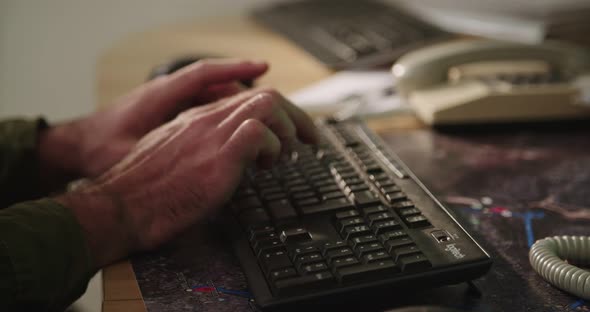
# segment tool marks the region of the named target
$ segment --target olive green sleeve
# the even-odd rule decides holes
[[[37,143],[39,130],[46,127],[46,123],[42,119],[32,120],[15,119],[0,122],[0,191],[0,209],[20,201],[38,198],[42,196],[41,191],[39,174],[40,170],[37,152]]]
[[[43,199],[16,204],[0,211],[0,311],[62,311],[83,294],[94,272],[81,228],[71,211],[51,199]]]
[[[0,121],[0,311],[62,311],[84,292],[93,272],[81,227],[70,210],[51,199],[45,199],[18,203],[16,202],[43,197],[39,172],[40,168],[37,150],[39,131],[47,126],[43,119],[31,120],[19,120]]]

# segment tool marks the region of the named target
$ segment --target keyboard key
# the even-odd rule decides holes
[[[340,181],[340,182],[343,187],[348,186],[350,186],[360,184],[365,184],[365,180],[357,177],[353,177],[355,178],[345,178]]]
[[[319,199],[314,197],[315,198],[309,198],[301,200],[295,200],[295,204],[299,207],[309,206],[311,205],[315,205],[320,203],[320,201]]]
[[[354,192],[354,200],[356,204],[360,207],[364,207],[379,204],[381,203],[381,199],[371,191],[364,191],[360,192]]]
[[[319,249],[313,246],[306,246],[304,247],[296,248],[292,250],[291,251],[291,256],[294,260],[295,259],[300,256],[303,255],[311,253],[315,253],[319,252]]]
[[[374,242],[372,243],[358,245],[355,249],[357,257],[361,258],[361,257],[367,253],[378,251],[384,251],[383,246],[378,242]]]
[[[370,175],[370,179],[373,181],[382,181],[390,179],[390,175],[384,172],[379,172],[381,173],[377,173]]]
[[[390,220],[386,221],[382,221],[376,222],[372,225],[372,227],[376,235],[379,235],[389,231],[395,230],[401,228],[401,225],[395,220]]]
[[[401,191],[396,185],[394,181],[391,179],[383,179],[385,180],[375,181],[375,185],[381,189],[379,190],[383,193],[387,193],[389,192],[388,189],[384,189],[387,187],[394,187],[399,189],[394,191]]]
[[[270,273],[270,278],[273,282],[278,280],[296,276],[297,274],[296,270],[292,267],[287,267],[289,268],[278,269],[280,270],[275,270]]]
[[[414,207],[414,203],[412,201],[406,200],[408,201],[403,201],[392,203],[392,205],[391,205],[393,208],[400,209]]]
[[[416,215],[414,216],[410,216],[405,218],[405,220],[409,227],[414,228],[430,226],[431,225],[429,221],[422,215]]]
[[[401,257],[398,262],[399,266],[401,267],[402,271],[420,271],[431,268],[432,265],[425,255],[421,253]]]
[[[336,199],[323,202],[319,204],[306,206],[301,207],[302,213],[306,215],[311,214],[327,212],[332,212],[342,210],[349,210],[355,207],[345,198],[339,198],[341,199]]]
[[[324,194],[321,197],[322,201],[324,201],[341,198],[345,197],[344,193],[342,191],[338,190],[339,191],[336,191]]]
[[[285,182],[285,186],[289,189],[291,189],[296,186],[303,186],[308,184],[307,180],[306,180],[303,178],[297,178],[299,179],[289,180]]]
[[[317,187],[328,186],[333,185],[337,185],[334,179],[332,178],[324,178],[326,179],[318,180],[313,182],[313,185]]]
[[[312,235],[305,228],[301,227],[298,227],[294,228],[286,229],[280,232],[280,240],[284,243],[298,243],[302,242],[311,241],[312,239]]]
[[[363,235],[365,236],[361,236],[353,238],[350,242],[353,248],[357,248],[359,245],[364,244],[377,242],[377,240],[375,236],[373,235]]]
[[[372,262],[384,260],[391,259],[391,257],[386,251],[382,250],[380,251],[372,252],[364,255],[362,258],[364,263],[370,263]]]
[[[393,249],[408,245],[414,244],[412,240],[409,237],[405,236],[407,237],[402,237],[394,239],[389,240],[384,243],[386,250],[391,253]]]
[[[355,192],[360,192],[364,191],[369,190],[369,187],[365,184],[359,184],[357,185],[347,186],[344,190],[344,192],[347,196]]]
[[[356,210],[348,210],[350,211],[339,212],[341,213],[336,213],[335,219],[342,219],[351,217],[355,217],[360,215],[358,211]]]
[[[413,208],[406,208],[398,210],[399,214],[403,217],[410,216],[414,215],[421,214],[421,213],[419,209],[415,207],[411,207]]]
[[[291,187],[293,188],[289,188],[289,191],[292,193],[301,192],[312,191],[312,189],[310,185],[299,185],[295,186]]]
[[[312,182],[324,180],[332,180],[333,178],[331,174],[326,172],[318,173],[316,173],[310,172],[310,179],[308,179]],[[323,169],[322,170],[323,172]]]
[[[412,244],[413,245],[409,245],[401,247],[393,248],[390,252],[391,255],[394,259],[397,262],[400,258],[401,257],[417,253],[420,253],[420,250],[416,245]]]
[[[399,201],[402,201],[407,199],[406,195],[402,192],[394,192],[392,193],[387,193],[385,196],[388,202],[393,203],[395,203]]]
[[[395,239],[407,236],[407,234],[402,230],[396,230],[388,232],[387,232],[378,236],[381,242],[385,243],[385,241],[387,241],[391,239]]]
[[[316,196],[315,192],[311,191],[306,191],[302,192],[296,192],[292,194],[292,198],[296,200],[304,199],[314,197]]]
[[[362,280],[366,280],[376,278],[386,278],[390,276],[399,272],[399,270],[392,260],[382,260],[366,264],[362,264],[340,268],[336,270],[336,275],[339,280],[343,283]]]
[[[242,226],[247,229],[251,227],[256,226],[267,224],[271,221],[266,211],[262,208],[253,208],[255,209],[250,209],[240,212],[239,219]]]
[[[309,253],[301,255],[295,258],[295,262],[299,265],[316,262],[323,260],[323,259],[322,255],[318,252],[312,252],[314,253]]]
[[[261,192],[265,190],[270,189],[280,188],[280,185],[278,181],[273,179],[274,180],[270,180],[257,183],[257,186],[260,191],[261,189]]]
[[[235,196],[236,199],[241,199],[256,195],[256,192],[254,188],[250,187],[245,187],[237,190]]]
[[[283,192],[279,192],[281,193],[276,193],[265,195],[263,195],[264,200],[268,202],[271,201],[275,201],[288,198],[287,197],[287,194]]]
[[[332,185],[324,186],[318,188],[318,192],[321,194],[324,194],[336,191],[341,191],[339,186],[335,184]]]
[[[264,271],[269,272],[283,268],[292,267],[292,264],[285,250],[277,250],[279,251],[267,252],[262,252],[259,258],[261,262]]]
[[[239,211],[243,211],[249,209],[261,208],[263,206],[261,201],[260,200],[257,196],[250,196],[242,198],[237,202],[236,201],[233,205],[234,207],[234,211],[238,212]]]
[[[352,256],[353,257],[338,258],[333,260],[330,265],[331,265],[331,267],[336,269],[339,268],[352,265],[359,264],[359,262],[356,257]]]
[[[337,229],[341,234],[344,233],[344,229],[350,226],[364,225],[365,223],[364,219],[359,217],[354,218],[340,219],[337,222]]]
[[[353,256],[354,254],[352,250],[348,247],[341,247],[343,248],[332,249],[326,252],[325,256],[328,261],[328,263],[331,263],[334,259],[339,258]]]
[[[348,171],[344,172],[340,172],[339,171],[338,176],[340,180],[345,179],[359,178],[360,177],[358,173],[355,171]]]
[[[287,199],[277,201],[269,202],[267,207],[271,216],[276,220],[283,220],[295,218],[298,216],[295,210]]]
[[[345,241],[341,241],[339,240],[337,241],[327,242],[323,244],[322,249],[323,247],[323,255],[325,256],[327,252],[331,250],[340,248],[345,247],[349,246],[348,245]]]
[[[336,283],[333,275],[330,272],[326,271],[324,272],[316,272],[316,273],[292,278],[288,278],[279,280],[274,283],[274,287],[277,293],[281,295],[286,295],[295,294],[299,292],[309,292],[310,290],[328,287]]]
[[[379,186],[382,193],[383,192],[385,194],[390,193],[401,192],[401,188],[391,181],[391,183],[386,183],[385,181],[383,182],[379,182]]]
[[[386,211],[387,212],[376,213],[368,215],[367,218],[368,222],[370,226],[373,226],[375,222],[382,221],[386,221],[395,219],[393,213]]]
[[[369,207],[362,210],[364,216],[367,216],[374,213],[378,213],[387,212],[389,211],[385,206],[381,205],[376,205],[378,206]]]
[[[350,240],[355,237],[372,234],[369,228],[370,227],[363,225],[359,225],[361,226],[353,226],[345,228],[342,234],[343,238],[346,240]]]
[[[272,187],[262,188],[261,188],[260,192],[262,197],[265,197],[271,194],[280,193],[284,193],[284,192],[283,188],[279,186],[273,185]]]
[[[310,265],[305,265],[301,267],[301,271],[305,274],[315,273],[316,272],[320,271],[324,271],[328,270],[328,266],[323,262],[317,262],[319,263],[308,264]]]
[[[253,245],[255,251],[258,257],[263,252],[269,252],[283,249],[284,247],[282,243],[279,239],[274,238],[272,239],[267,239],[255,241]]]
[[[276,232],[274,227],[270,226],[264,226],[262,227],[257,227],[250,229],[249,240],[252,241],[269,238],[275,238],[277,237]]]
[[[280,237],[274,232],[268,232],[266,233],[259,233],[251,236],[250,238],[252,242],[259,241],[257,240],[275,239]]]

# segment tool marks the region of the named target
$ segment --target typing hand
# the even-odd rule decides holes
[[[238,93],[241,89],[236,81],[256,78],[265,72],[268,66],[263,63],[233,60],[203,60],[188,66],[170,75],[157,78],[137,88],[127,95],[117,100],[115,104],[108,109],[74,121],[54,126],[43,131],[40,136],[39,148],[40,158],[46,180],[63,180],[63,175],[68,174],[70,178],[99,176],[124,157],[145,134],[177,116],[181,112],[192,107],[208,103]]]
[[[86,239],[98,268],[135,251],[149,249],[162,243],[225,203],[237,186],[246,167],[252,164],[267,168],[279,157],[282,147],[298,140],[308,143],[316,143],[318,139],[314,125],[309,117],[275,91],[264,89],[245,91],[231,97],[221,99],[211,104],[192,108],[181,113],[176,118],[151,132],[139,141],[127,156],[100,177],[76,191],[59,197],[58,201],[71,208],[87,234]]]

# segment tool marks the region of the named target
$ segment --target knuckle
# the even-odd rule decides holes
[[[252,112],[272,113],[277,108],[276,103],[273,98],[265,94],[257,94],[246,104],[246,109]]]
[[[243,122],[242,126],[249,137],[255,138],[259,138],[263,136],[265,132],[265,126],[259,121],[255,119],[247,119],[247,120]]]
[[[269,96],[274,99],[277,99],[281,97],[280,93],[275,89],[270,87],[264,87],[257,90],[257,94],[263,94]]]

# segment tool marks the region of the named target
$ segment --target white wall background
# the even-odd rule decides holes
[[[130,34],[155,27],[162,24],[206,16],[217,16],[241,14],[254,5],[269,2],[269,0],[77,0],[0,0],[0,118],[19,115],[24,116],[44,115],[53,121],[71,118],[92,111],[95,106],[95,64],[97,57],[117,40]]]

